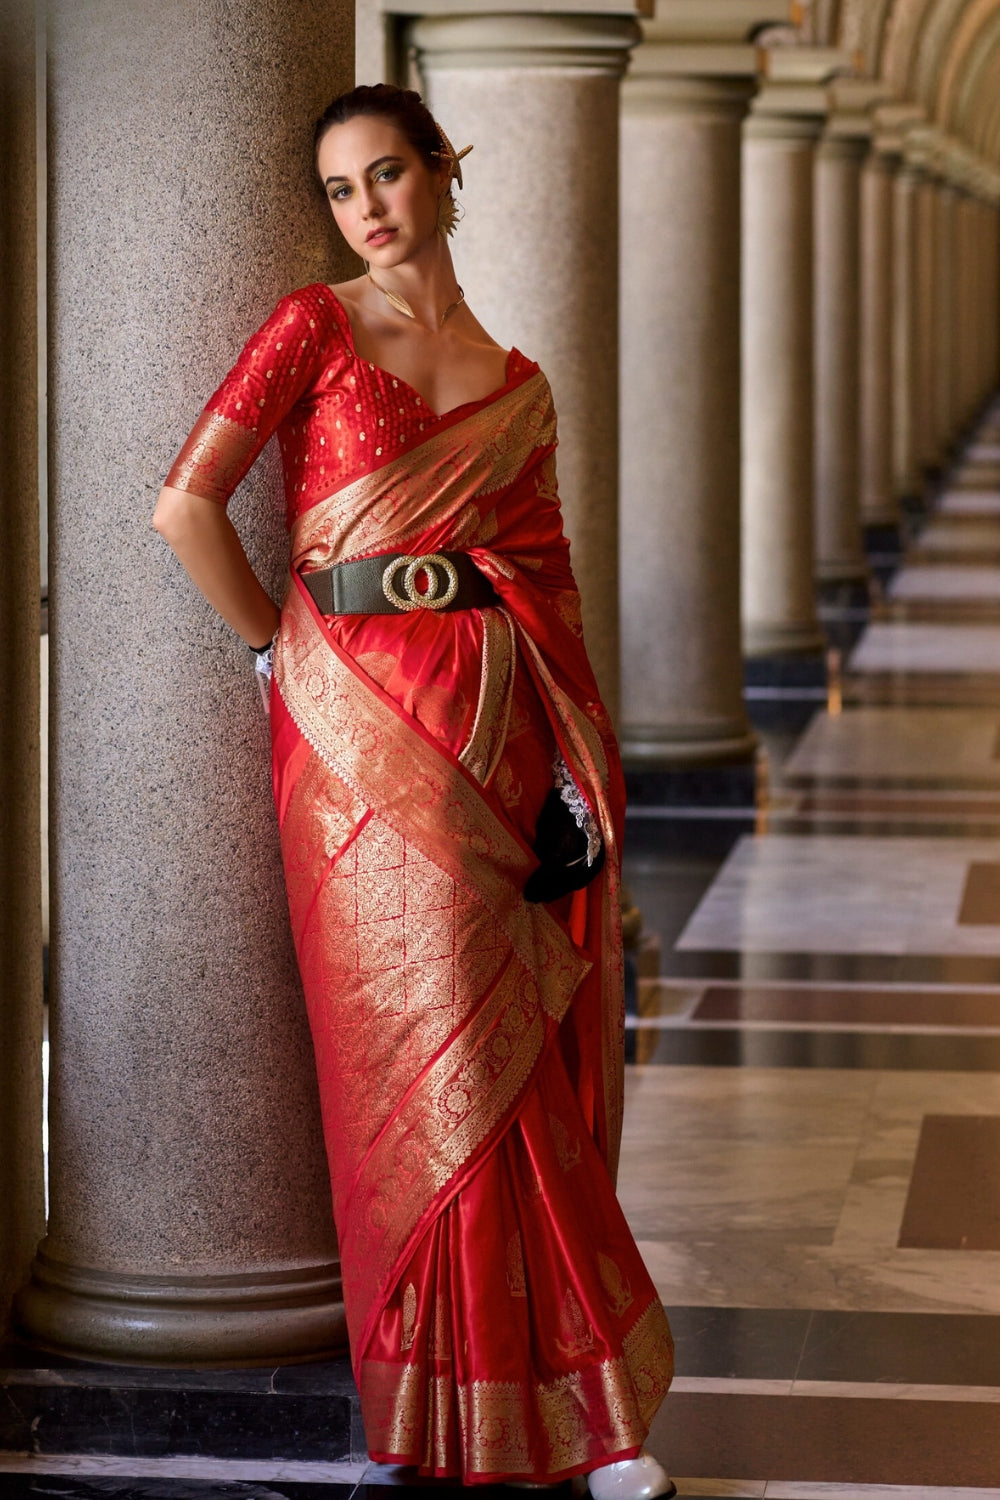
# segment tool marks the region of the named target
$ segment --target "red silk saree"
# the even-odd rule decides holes
[[[671,1378],[672,1349],[665,1316],[614,1195],[623,1077],[619,871],[624,795],[614,738],[587,660],[554,481],[555,419],[548,384],[536,366],[512,350],[504,386],[487,398],[438,417],[406,383],[355,355],[347,314],[330,289],[317,284],[283,300],[209,403],[166,482],[224,502],[273,431],[282,445],[293,563],[277,642],[271,704],[274,782],[293,931],[314,1040],[352,1354],[371,1457],[474,1483],[510,1478],[553,1480],[637,1454]],[[322,617],[299,574],[385,551],[421,555],[466,550],[500,599],[495,609]],[[603,871],[583,890],[545,907],[524,901],[534,829],[560,755],[599,823],[608,853]]]

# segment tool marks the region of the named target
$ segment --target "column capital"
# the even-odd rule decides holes
[[[683,44],[746,44],[749,37],[764,24],[793,24],[800,7],[792,0],[699,0],[696,5],[689,0],[656,0],[654,19],[645,24],[657,32],[662,40]]]
[[[745,128],[751,138],[815,139],[821,132],[832,108],[830,85],[837,74],[851,69],[851,60],[848,54],[832,48],[791,46],[762,49],[759,55],[762,86],[751,106],[751,115]]]
[[[820,138],[818,146],[818,154],[827,159],[860,160],[866,155],[870,139],[869,135],[840,129],[842,122],[837,116],[830,116]]]
[[[874,107],[892,97],[885,84],[867,79],[847,77],[836,77],[827,85],[831,111],[826,128],[824,142],[856,143],[858,152],[864,152],[873,138],[875,124],[873,114]]]
[[[642,38],[634,9],[615,13],[611,6],[603,14],[586,12],[539,14],[453,12],[437,14],[424,13],[407,26],[407,39],[419,52],[432,57],[435,70],[511,67],[521,68],[583,68],[618,78],[625,72],[631,50]]]

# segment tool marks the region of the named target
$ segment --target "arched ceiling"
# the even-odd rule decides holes
[[[1000,0],[813,0],[812,15],[818,41],[858,54],[867,75],[886,81],[898,99],[922,104],[930,121],[948,136],[956,138],[996,166],[1000,166]]]

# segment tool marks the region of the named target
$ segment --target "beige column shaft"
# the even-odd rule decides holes
[[[900,518],[894,483],[893,450],[893,333],[894,287],[893,276],[895,180],[900,157],[881,151],[871,151],[861,172],[860,282],[860,390],[859,423],[860,497],[862,521],[868,525],[895,525]]]
[[[749,81],[657,75],[657,46],[648,40],[636,53],[634,69],[623,90],[622,159],[621,537],[623,617],[623,749],[636,760],[667,765],[704,764],[748,756],[755,742],[744,712],[740,612],[740,128],[752,87]]]
[[[269,783],[268,735],[245,647],[202,601],[148,521],[161,479],[204,400],[280,294],[317,277],[334,277],[326,217],[311,180],[310,120],[353,76],[352,10],[336,3],[260,0],[251,13],[218,0],[148,0],[129,6],[127,26],[110,0],[79,0],[51,9],[52,675],[53,922],[50,1227],[19,1310],[21,1327],[47,1345],[103,1359],[226,1364],[307,1356],[342,1344],[343,1323],[313,1061],[296,975]],[[277,468],[267,459],[231,510],[271,588],[278,591],[285,566]]]
[[[980,254],[981,258],[982,314],[977,323],[982,337],[980,385],[980,400],[985,400],[1000,382],[1000,258],[998,254],[998,224],[1000,220],[1000,209],[995,203],[984,201],[981,205]]]
[[[559,422],[558,479],[574,570],[582,594],[585,639],[607,706],[617,715],[619,688],[618,534],[618,164],[620,80],[639,30],[634,20],[621,16],[552,14],[422,17],[409,33],[431,108],[458,148],[471,140],[477,149],[465,168],[464,219],[456,233],[454,253],[459,277],[477,317],[503,346],[515,345],[540,363],[552,386]],[[556,206],[550,185],[557,182],[567,185]]]
[[[973,271],[969,249],[969,195],[962,190],[955,192],[953,228],[953,274],[951,287],[953,328],[952,352],[953,372],[951,414],[951,429],[954,435],[960,433],[971,416],[972,400],[970,389],[968,326],[968,293]]]
[[[42,958],[40,832],[38,384],[36,321],[36,71],[34,7],[26,0],[0,0],[0,307],[0,631],[4,662],[3,708],[0,712],[0,988],[0,1333],[6,1328],[11,1294],[26,1277],[44,1222],[42,1151]]]
[[[987,314],[984,318],[987,345],[985,363],[984,395],[993,391],[1000,383],[1000,205],[992,201],[987,207],[984,238],[985,274],[987,290]]]
[[[919,314],[918,325],[917,392],[919,462],[923,469],[935,466],[943,456],[943,447],[939,440],[936,401],[936,347],[938,330],[937,221],[937,183],[933,178],[925,177],[919,183],[917,206],[917,300]]]
[[[932,369],[932,407],[939,457],[945,456],[954,438],[955,327],[953,282],[955,271],[955,225],[957,194],[948,182],[939,182],[935,195],[935,287],[934,310],[935,314]]]
[[[822,583],[861,581],[868,576],[861,531],[859,492],[859,306],[860,164],[865,148],[863,141],[826,135],[817,148],[815,167],[815,281],[814,304],[815,372],[814,410],[815,538],[817,576]]]
[[[974,406],[977,410],[988,394],[988,320],[990,316],[990,295],[988,283],[987,232],[987,205],[977,196],[972,202],[971,242],[974,271],[974,287],[970,294],[969,331],[973,364],[973,378],[972,397]]]
[[[921,488],[920,394],[919,373],[921,309],[918,261],[917,203],[920,178],[918,172],[904,162],[895,180],[892,225],[892,413],[893,483],[896,498],[917,496]]]
[[[813,159],[821,122],[812,116],[751,116],[744,127],[742,373],[743,572],[744,647],[750,655],[820,650],[825,642],[817,621],[813,557]]]

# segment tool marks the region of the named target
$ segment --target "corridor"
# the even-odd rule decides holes
[[[823,708],[792,734],[774,725],[762,736],[769,775],[753,808],[631,808],[626,861],[630,889],[644,916],[647,954],[659,950],[659,977],[642,977],[627,1032],[628,1086],[620,1190],[630,1223],[670,1313],[677,1345],[677,1380],[653,1430],[651,1446],[677,1477],[680,1496],[797,1500],[1000,1500],[1000,762],[1000,402],[939,490],[928,516],[910,519],[900,566],[881,560],[885,583],[871,612],[846,607],[826,621],[832,635],[850,641]],[[350,1391],[347,1364],[181,1376],[188,1401],[219,1401],[213,1457],[202,1457],[176,1388],[161,1412],[163,1372],[101,1370],[60,1359],[46,1380],[70,1399],[113,1386],[123,1433],[78,1432],[85,1453],[3,1457],[3,1500],[40,1494],[83,1500],[343,1500],[413,1483],[412,1475],[368,1465],[354,1433],[354,1461],[331,1463],[319,1457]],[[277,1462],[261,1457],[268,1441],[290,1442],[280,1411],[274,1435],[244,1428],[240,1404],[266,1388],[293,1399],[317,1456]],[[166,1418],[182,1454],[159,1456],[157,1430]],[[130,1423],[137,1455],[113,1457]]]
[[[1000,641],[1000,406],[988,415],[924,518],[910,521],[911,540],[845,659],[828,704],[799,735],[766,735],[770,782],[758,812],[694,831],[634,809],[628,875],[633,895],[661,944],[661,978],[640,980],[638,1014],[630,1019],[630,1075],[621,1188],[631,1223],[673,1318],[679,1374],[654,1439],[687,1494],[842,1499],[888,1484],[896,1495],[1000,1492]]]

